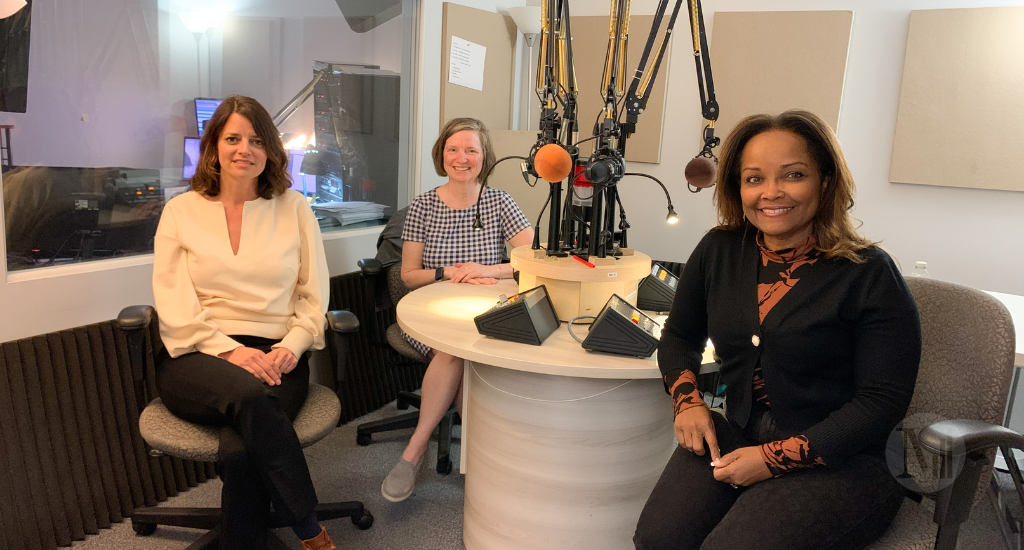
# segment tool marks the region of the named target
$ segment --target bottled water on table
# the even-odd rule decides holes
[[[927,268],[927,262],[919,261],[915,263],[914,269],[909,276],[915,277],[930,278],[930,274]]]

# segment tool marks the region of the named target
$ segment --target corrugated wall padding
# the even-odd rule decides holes
[[[125,339],[113,321],[109,321],[0,345],[0,550],[44,550],[68,545],[128,517],[135,507],[152,506],[216,476],[213,465],[167,457],[151,458],[138,430],[138,408]],[[352,338],[346,380],[337,387],[343,407],[342,422],[347,422],[376,410],[396,398],[398,391],[418,389],[426,366],[395,365],[402,360],[386,343],[385,330],[396,321],[393,304],[375,305],[359,272],[332,277],[330,308],[351,310],[360,320],[361,328]],[[155,325],[147,336],[147,396],[156,396],[152,344],[160,340]]]
[[[151,458],[138,430],[138,408],[124,336],[111,321],[0,345],[0,539],[0,550],[44,550],[68,545],[128,517],[135,507],[151,506],[214,476],[213,465],[165,457]],[[157,394],[151,385],[149,395]]]
[[[378,409],[396,398],[399,391],[411,391],[419,388],[426,366],[402,364],[403,360],[386,342],[385,334],[388,327],[396,321],[394,305],[388,304],[374,304],[374,297],[369,294],[366,282],[358,271],[331,278],[331,296],[329,309],[348,309],[360,320],[360,331],[350,339],[350,351],[345,381],[338,386],[338,395],[342,404],[342,423],[347,422]]]

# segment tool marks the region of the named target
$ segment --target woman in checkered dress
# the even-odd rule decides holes
[[[532,243],[534,233],[526,217],[507,193],[488,187],[478,201],[482,230],[473,229],[482,178],[495,163],[495,157],[486,128],[478,119],[457,118],[446,124],[431,151],[437,175],[449,177],[445,184],[416,197],[410,206],[403,232],[402,279],[410,290],[436,282],[478,284],[496,284],[499,279],[512,278],[512,265],[500,263],[505,242],[515,247]],[[430,348],[406,335],[406,339],[430,360],[423,382],[419,421],[415,431],[401,457],[382,484],[382,496],[393,502],[404,500],[413,492],[417,468],[426,450],[430,436],[453,401],[459,408],[463,367],[463,359]]]

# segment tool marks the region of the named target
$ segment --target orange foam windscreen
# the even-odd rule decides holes
[[[545,145],[538,150],[534,158],[534,167],[538,175],[543,179],[552,183],[559,182],[567,178],[572,171],[573,165],[572,159],[568,152],[560,145],[552,143]]]

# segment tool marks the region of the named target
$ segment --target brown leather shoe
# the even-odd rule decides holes
[[[325,528],[321,525],[321,531],[319,535],[311,539],[301,541],[301,546],[302,550],[337,550]]]

